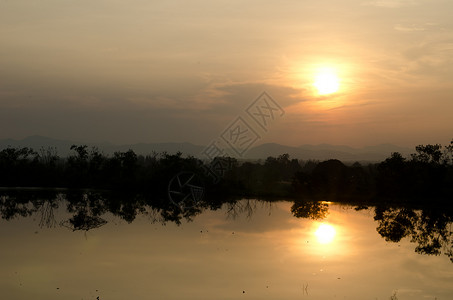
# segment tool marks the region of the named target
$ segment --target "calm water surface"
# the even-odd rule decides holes
[[[232,205],[225,204],[218,210],[205,209],[190,222],[183,220],[180,225],[168,221],[164,226],[156,211],[143,207],[133,221],[108,212],[89,230],[76,230],[68,221],[74,214],[69,214],[65,205],[54,206],[44,203],[27,217],[15,215],[9,220],[1,219],[0,224],[0,287],[1,299],[194,299],[389,299],[393,295],[398,299],[453,299],[453,264],[446,255],[421,255],[414,251],[416,245],[407,237],[398,242],[388,242],[377,232],[378,222],[374,220],[375,208],[356,210],[352,207],[329,203],[326,218],[316,219],[295,217],[291,202],[265,202],[254,200],[242,200]]]

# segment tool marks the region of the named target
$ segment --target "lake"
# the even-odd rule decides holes
[[[244,199],[202,208],[176,219],[174,212],[165,213],[136,199],[130,204],[111,201],[106,204],[99,198],[82,193],[72,197],[57,192],[52,198],[29,196],[15,197],[3,193],[0,199],[0,265],[0,290],[2,299],[195,299],[426,299],[453,299],[453,264],[450,260],[452,245],[451,216],[438,212],[430,214],[420,209],[360,207],[335,203],[280,201],[266,201]]]

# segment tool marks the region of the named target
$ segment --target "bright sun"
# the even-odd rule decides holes
[[[333,226],[332,225],[324,224],[325,223],[321,224],[315,232],[315,235],[320,243],[323,244],[327,244],[332,242],[335,236],[336,232]]]
[[[318,92],[318,94],[323,95],[330,94],[338,91],[339,87],[339,80],[334,70],[333,70],[329,68],[323,68],[318,71],[315,76],[313,85],[315,86]]]

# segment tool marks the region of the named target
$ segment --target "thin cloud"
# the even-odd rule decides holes
[[[372,1],[364,3],[364,5],[388,8],[398,8],[402,7],[418,5],[419,3],[418,1],[410,0],[379,0],[377,1]]]
[[[427,30],[426,29],[425,27],[416,25],[408,25],[396,24],[394,27],[395,30],[405,32],[423,31]]]

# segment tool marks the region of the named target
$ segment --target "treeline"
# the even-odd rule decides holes
[[[97,148],[89,148],[85,145],[73,145],[70,149],[74,152],[67,158],[59,157],[55,148],[40,149],[38,152],[30,148],[7,148],[0,151],[0,187],[59,187],[81,189],[85,188],[128,191],[148,194],[157,199],[167,199],[169,183],[182,172],[194,173],[208,195],[253,197],[268,196],[309,199],[313,200],[348,201],[401,200],[414,202],[436,199],[449,199],[453,194],[453,142],[449,145],[444,147],[440,145],[421,145],[416,147],[416,152],[406,159],[399,153],[393,153],[383,162],[364,165],[357,163],[346,165],[338,160],[316,161],[301,161],[290,158],[288,154],[283,154],[277,157],[268,157],[265,161],[241,162],[233,158],[218,158],[210,162],[202,161],[194,157],[185,157],[181,154],[155,153],[146,156],[138,155],[132,150],[124,152],[117,152],[110,156],[102,154]]]
[[[297,172],[294,177],[293,185],[297,194],[309,198],[321,200],[331,200],[335,201],[344,200],[352,201],[377,200],[414,202],[427,202],[437,200],[444,200],[449,201],[453,195],[453,140],[448,146],[434,145],[418,145],[415,152],[408,158],[403,157],[400,153],[396,152],[382,162],[365,166],[356,163],[351,166],[346,166],[338,160],[330,160],[322,162],[316,165],[312,172]]]
[[[167,186],[170,178],[182,170],[197,172],[201,173],[200,161],[192,157],[183,158],[181,152],[174,155],[164,153],[160,154],[154,153],[146,156],[138,155],[132,150],[124,152],[116,152],[111,156],[105,155],[94,147],[90,149],[85,145],[74,145],[70,147],[73,152],[69,157],[63,158],[59,157],[55,148],[42,149],[35,151],[30,148],[7,148],[0,151],[0,186],[9,187],[55,187],[85,189],[125,190],[136,191],[161,191],[157,187]]]

